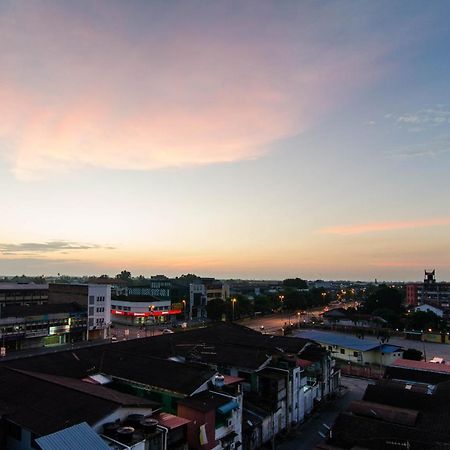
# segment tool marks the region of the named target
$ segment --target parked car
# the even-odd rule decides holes
[[[175,332],[169,329],[163,329],[162,333],[165,334],[172,334]]]

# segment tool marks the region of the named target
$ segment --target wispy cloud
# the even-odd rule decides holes
[[[393,121],[397,127],[407,129],[408,131],[417,132],[424,131],[438,127],[450,127],[450,110],[444,105],[437,105],[432,108],[421,109],[410,113],[396,114],[390,113],[385,115],[384,118]]]
[[[41,243],[29,242],[16,244],[6,243],[0,243],[0,253],[4,255],[11,255],[32,256],[43,255],[49,253],[57,253],[66,254],[69,252],[81,250],[106,249],[113,249],[113,247],[103,246],[93,244],[81,243],[66,241],[59,241],[55,240]]]
[[[336,24],[336,10],[331,7],[317,8],[292,4],[282,8],[276,3],[267,2],[257,8],[243,6],[239,15],[226,1],[198,9],[185,3],[145,2],[137,4],[95,2],[84,8],[73,2],[31,4],[17,1],[5,7],[0,18],[0,136],[9,150],[5,155],[18,179],[30,180],[86,166],[114,169],[146,170],[237,161],[262,156],[269,143],[304,131],[331,107],[381,76],[386,69],[377,62],[389,52],[392,44],[380,34],[373,36],[365,28],[364,39],[353,39],[350,33],[341,33],[329,24]]]
[[[425,228],[429,227],[444,226],[450,225],[450,217],[442,217],[444,218],[425,219],[401,221],[374,222],[370,223],[327,227],[318,230],[322,233],[336,235],[355,235],[369,233],[385,232],[390,231],[406,229]]]

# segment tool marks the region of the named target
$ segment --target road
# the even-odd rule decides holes
[[[320,309],[309,310],[306,315],[295,316],[291,314],[290,316],[286,313],[277,314],[269,316],[261,316],[256,318],[240,321],[241,324],[253,329],[260,331],[262,326],[264,326],[264,332],[272,334],[279,333],[283,325],[290,322],[295,325],[302,321],[310,322],[313,317],[316,317],[324,310]],[[450,345],[446,344],[434,343],[409,340],[399,337],[390,337],[389,344],[397,345],[406,349],[411,348],[416,349],[425,354],[427,362],[435,356],[443,358],[450,363]],[[367,335],[364,340],[378,342],[376,337]],[[294,332],[297,336],[301,337],[301,332]]]
[[[341,384],[347,388],[347,393],[342,397],[334,400],[322,406],[314,413],[312,417],[297,429],[293,439],[284,442],[276,446],[276,450],[313,450],[317,444],[324,440],[324,435],[328,434],[328,427],[332,426],[339,413],[345,410],[352,401],[357,400],[361,400],[368,384],[373,383],[373,381],[364,379],[342,377]]]

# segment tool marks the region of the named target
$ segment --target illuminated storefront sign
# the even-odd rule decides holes
[[[60,326],[55,326],[49,327],[49,335],[53,335],[63,333],[68,333],[70,330],[70,325],[62,325]]]
[[[137,317],[148,317],[152,316],[152,317],[168,315],[174,315],[181,314],[182,310],[181,309],[177,309],[165,311],[140,312],[138,312],[122,311],[113,309],[111,312],[114,315],[128,316]]]

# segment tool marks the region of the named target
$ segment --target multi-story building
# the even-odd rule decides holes
[[[87,339],[105,339],[109,336],[109,332],[111,323],[111,285],[82,284],[49,284],[49,304],[68,303],[74,302],[87,309]]]
[[[418,304],[418,289],[420,285],[420,283],[410,283],[406,284],[406,301],[407,305],[412,306],[417,306]]]
[[[450,310],[450,283],[446,282],[437,282],[435,270],[429,271],[425,270],[425,274],[423,283],[409,283],[406,287],[406,301],[408,305],[413,306],[424,304],[432,305],[441,308]]]
[[[201,283],[196,283],[190,284],[189,295],[189,319],[204,319],[207,317],[206,306],[209,301],[216,299],[227,300],[230,296],[230,286],[225,283],[219,282],[213,279],[203,279]]]
[[[11,351],[46,347],[86,340],[87,320],[86,321],[87,311],[76,303],[62,304],[24,305],[12,305],[2,306],[0,310],[0,333],[1,345],[5,354]]]
[[[145,286],[130,286],[125,289],[121,288],[120,293],[113,294],[111,307],[112,318],[114,322],[123,323],[133,325],[149,325],[159,323],[166,323],[172,321],[178,316],[183,313],[184,303],[172,304],[171,297],[171,282],[164,280],[156,280]]]
[[[29,283],[25,284],[21,283],[2,283],[0,285],[0,305],[4,306],[9,305],[41,304],[48,302],[48,284],[37,284]]]

